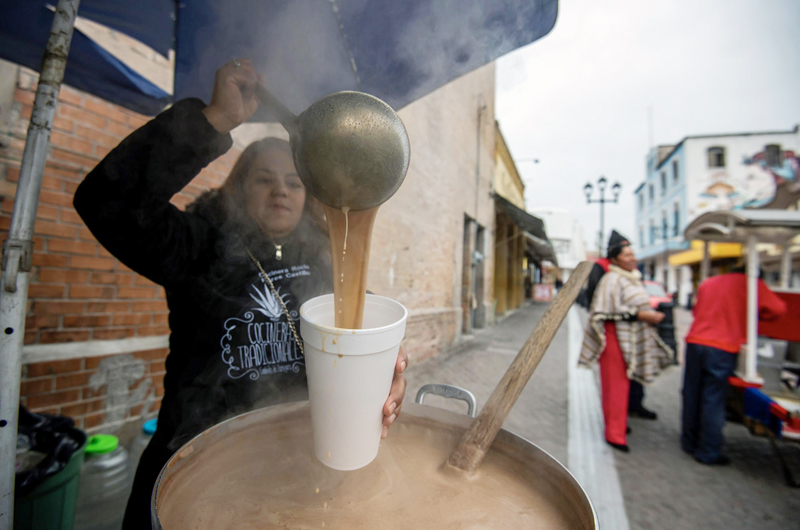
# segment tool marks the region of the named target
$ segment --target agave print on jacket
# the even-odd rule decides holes
[[[224,323],[224,334],[220,341],[222,361],[227,365],[227,376],[234,380],[247,376],[252,380],[257,380],[262,375],[291,372],[299,373],[305,362],[288,322],[288,318],[297,321],[297,311],[291,311],[287,317],[281,302],[286,303],[290,295],[280,293],[280,287],[274,295],[267,284],[262,280],[261,290],[255,285],[250,286],[251,290],[248,294],[255,304],[244,308],[244,315],[228,318]]]

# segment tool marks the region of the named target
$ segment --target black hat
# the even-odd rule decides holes
[[[621,247],[630,245],[630,241],[625,237],[619,233],[615,230],[613,230],[609,238],[607,249],[610,250],[616,247]]]

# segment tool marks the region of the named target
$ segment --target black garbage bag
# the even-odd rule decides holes
[[[45,455],[41,461],[30,469],[23,469],[16,473],[15,480],[15,486],[16,494],[21,496],[30,492],[47,478],[60,472],[67,464],[74,453],[83,446],[86,440],[86,434],[74,427],[74,421],[68,417],[55,415],[31,413],[24,406],[20,405],[18,427],[18,437],[27,437],[26,441],[30,451],[35,451]]]

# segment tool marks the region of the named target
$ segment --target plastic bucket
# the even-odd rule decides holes
[[[57,473],[47,478],[33,490],[24,496],[16,496],[14,500],[14,530],[72,530],[76,511],[80,473],[84,460],[84,449],[86,442],[86,437],[84,433],[76,429],[72,431],[84,443],[72,455],[66,466]]]
[[[334,326],[334,295],[326,295],[309,300],[300,308],[301,322],[300,332],[304,343],[315,453],[321,463],[338,470],[352,470],[367,466],[377,455],[382,430],[383,406],[389,394],[400,343],[404,335],[408,312],[404,306],[391,299],[367,294],[363,322],[364,328],[359,330],[340,329]]]

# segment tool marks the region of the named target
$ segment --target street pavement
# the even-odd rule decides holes
[[[682,369],[675,367],[646,388],[645,405],[659,413],[658,421],[630,418],[629,453],[612,452],[630,528],[647,530],[676,529],[800,529],[800,491],[785,485],[778,460],[767,440],[751,436],[743,426],[729,423],[725,426],[726,451],[734,463],[726,467],[703,466],[681,451],[679,445]],[[449,351],[408,368],[408,399],[413,399],[420,387],[428,383],[444,383],[463,387],[475,393],[480,410],[547,307],[544,303],[533,303],[505,318],[493,327],[482,330]],[[568,466],[569,414],[569,318],[562,326],[534,375],[504,423],[504,428],[525,437]],[[790,467],[800,476],[800,445],[778,442]],[[428,395],[424,403],[466,413],[464,403]],[[680,310],[676,316],[676,330],[680,342],[691,321],[691,313]],[[572,470],[578,476],[586,477],[587,469]],[[605,513],[598,506],[602,527]],[[607,524],[603,530],[616,530]],[[601,484],[605,477],[596,477]]]

